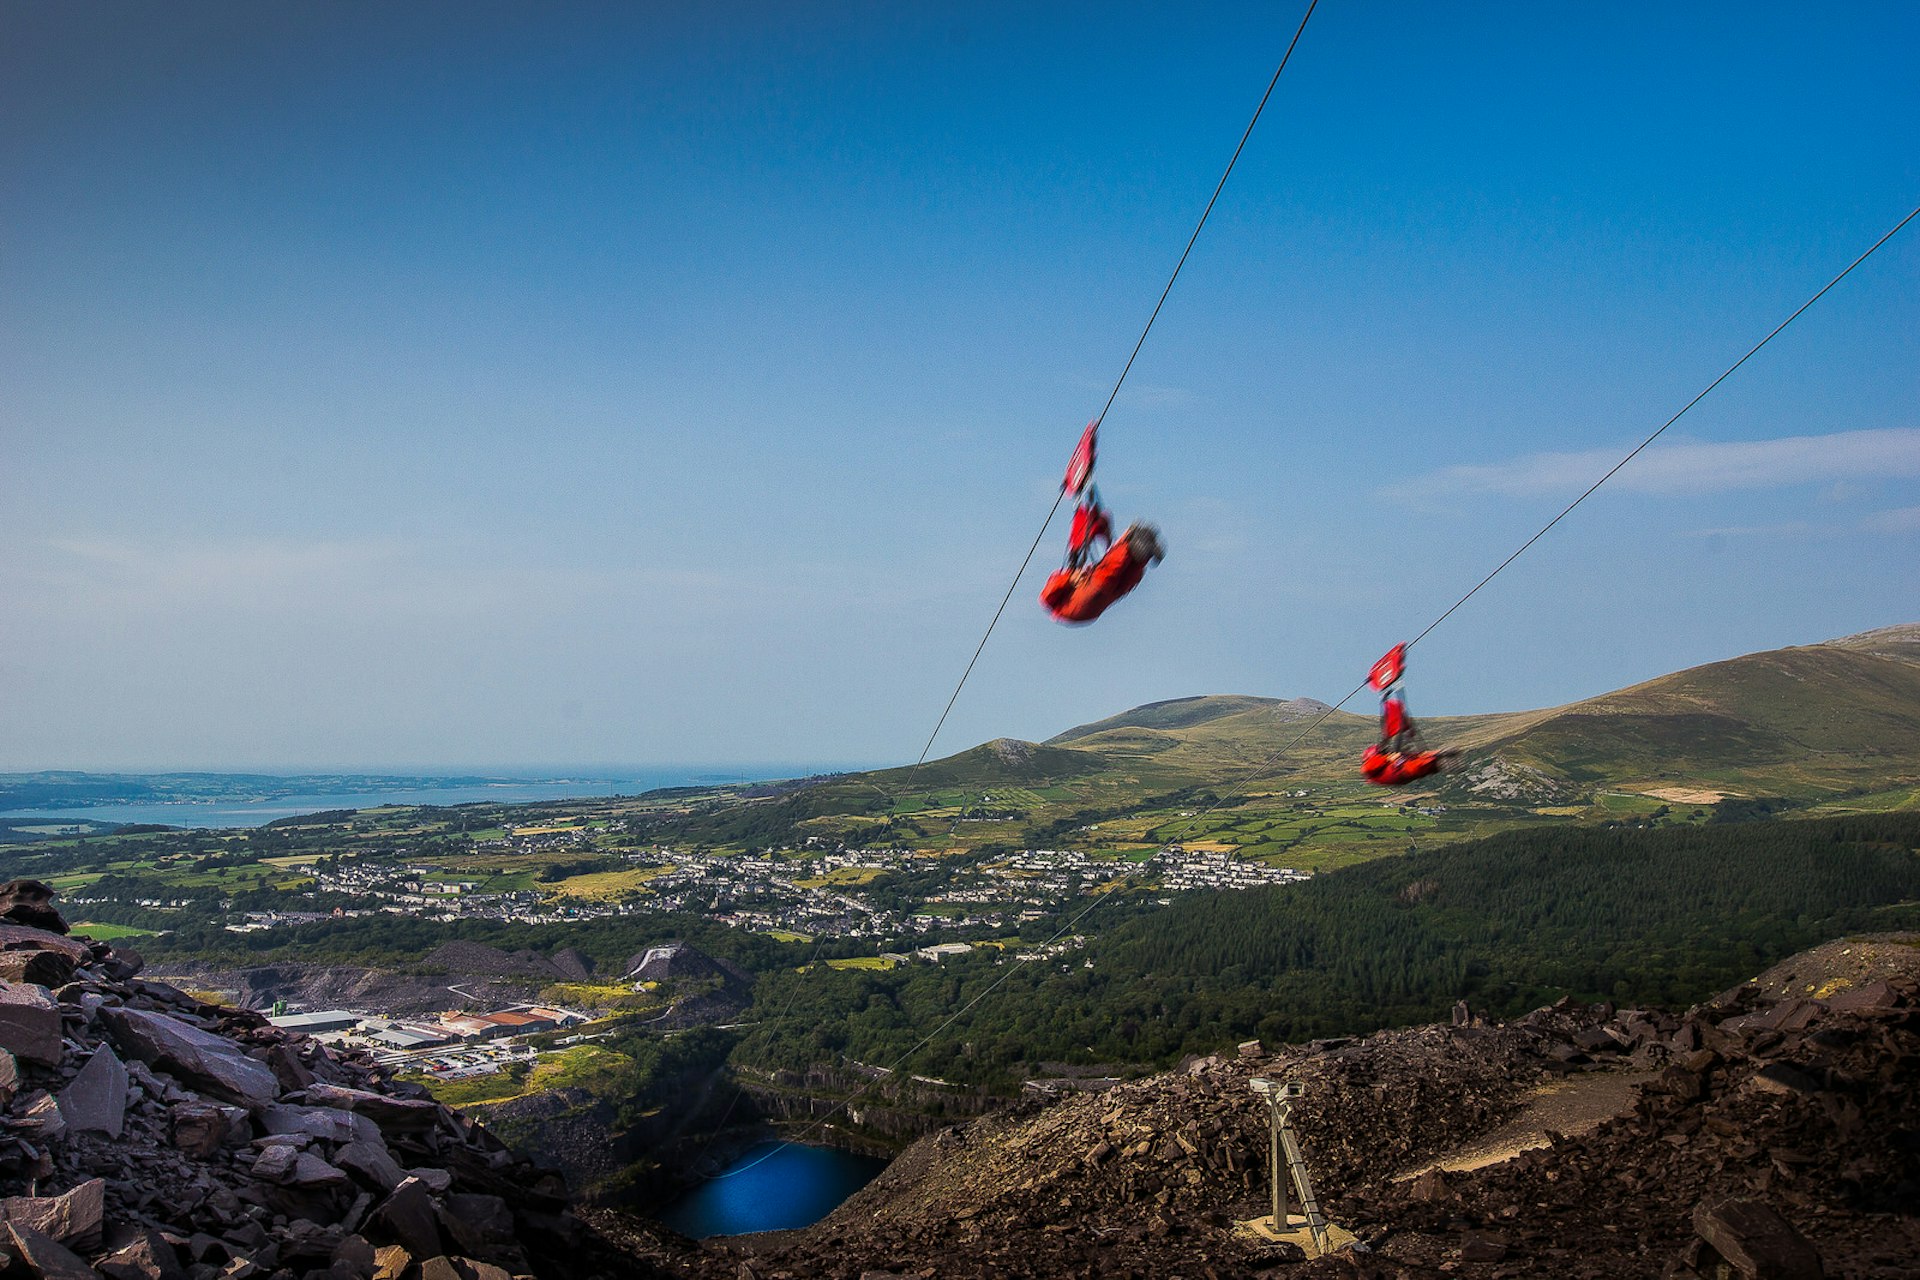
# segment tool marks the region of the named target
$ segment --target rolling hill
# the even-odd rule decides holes
[[[1907,624],[1818,644],[1757,653],[1696,667],[1560,707],[1492,715],[1423,719],[1427,739],[1463,751],[1462,769],[1436,788],[1462,797],[1562,803],[1589,798],[1599,789],[1620,788],[1668,798],[1772,795],[1809,799],[1840,792],[1920,786],[1920,624]],[[1350,779],[1353,760],[1375,732],[1372,716],[1336,711],[1302,740],[1300,733],[1327,708],[1320,702],[1223,695],[1154,703],[1058,734],[1045,744],[1100,754],[1122,768],[1150,761],[1154,773],[1218,786],[1297,741],[1277,763],[1290,781]]]
[[[1853,811],[1920,808],[1920,623],[1815,644],[1757,653],[1688,669],[1562,706],[1499,714],[1422,719],[1426,740],[1462,753],[1455,770],[1408,789],[1384,791],[1360,780],[1355,762],[1378,728],[1371,705],[1352,713],[1310,700],[1220,694],[1155,702],[1062,732],[1041,744],[1002,738],[918,766],[842,775],[666,821],[673,835],[745,848],[810,842],[901,843],[929,849],[1066,846],[1126,855],[1175,841],[1298,867],[1322,868],[1539,822],[1693,820],[1794,807]]]

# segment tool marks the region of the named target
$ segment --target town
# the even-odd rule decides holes
[[[1309,879],[1308,873],[1238,858],[1226,852],[1173,846],[1135,860],[1060,849],[1029,849],[991,860],[953,861],[908,848],[869,848],[734,855],[653,848],[617,855],[626,872],[593,872],[540,887],[486,888],[488,878],[449,862],[401,860],[375,853],[278,862],[305,883],[282,892],[287,907],[236,911],[225,928],[241,933],[386,912],[439,921],[478,919],[544,924],[661,912],[690,912],[742,930],[862,938],[888,938],[950,931],[1003,929],[1042,918],[1066,902],[1128,881],[1169,893],[1244,889]],[[476,850],[563,857],[591,847],[581,842],[558,852],[536,837],[511,837],[476,846]],[[872,892],[898,877],[938,872],[942,884],[910,902]],[[69,899],[82,907],[116,900],[83,892]],[[300,905],[318,899],[350,900],[322,911]],[[180,902],[142,897],[136,905],[164,909]]]

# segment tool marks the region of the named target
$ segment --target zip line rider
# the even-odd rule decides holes
[[[1368,747],[1362,758],[1361,771],[1368,781],[1379,785],[1400,786],[1444,770],[1457,760],[1457,751],[1421,751],[1418,746],[1418,731],[1407,711],[1405,699],[1398,686],[1405,669],[1405,644],[1398,644],[1374,664],[1368,676],[1369,685],[1382,692],[1382,721],[1380,742]]]
[[[1091,622],[1140,583],[1149,564],[1158,564],[1165,555],[1154,526],[1137,522],[1114,540],[1111,520],[1092,483],[1098,420],[1088,425],[1070,461],[1062,489],[1078,498],[1070,531],[1065,564],[1048,578],[1038,598],[1058,621],[1077,624]],[[1095,555],[1102,544],[1105,553]]]

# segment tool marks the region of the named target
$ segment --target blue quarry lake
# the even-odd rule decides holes
[[[656,1215],[658,1222],[694,1239],[805,1227],[819,1220],[880,1173],[888,1161],[831,1148],[766,1142],[747,1150],[724,1171],[682,1196]]]

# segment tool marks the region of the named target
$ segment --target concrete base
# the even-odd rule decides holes
[[[1268,1241],[1290,1243],[1300,1247],[1309,1259],[1324,1256],[1352,1246],[1358,1239],[1350,1232],[1330,1222],[1323,1227],[1324,1247],[1316,1241],[1304,1214],[1289,1213],[1286,1230],[1276,1231],[1271,1214],[1236,1223],[1237,1230],[1253,1237]]]

